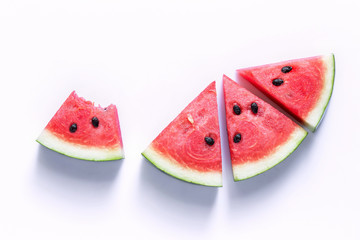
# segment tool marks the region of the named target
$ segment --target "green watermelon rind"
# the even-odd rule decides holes
[[[288,141],[286,141],[282,146],[278,146],[277,150],[270,155],[258,160],[255,162],[251,162],[248,164],[233,165],[233,173],[234,181],[240,181],[245,180],[263,173],[279,164],[295,151],[309,133],[302,128],[297,126],[297,129],[293,132]]]
[[[201,172],[196,170],[183,167],[177,163],[176,165],[176,160],[170,159],[157,151],[150,145],[146,150],[142,152],[142,155],[150,162],[160,170],[164,172],[169,175],[181,180],[191,183],[196,184],[213,187],[222,187],[222,172]]]
[[[62,140],[57,137],[49,131],[45,129],[36,140],[40,144],[45,147],[56,152],[66,156],[82,160],[101,162],[119,160],[124,158],[123,148],[110,149],[93,147],[89,147],[82,145],[75,144]]]
[[[327,54],[329,55],[324,55],[322,58],[327,67],[327,70],[325,76],[325,80],[324,78],[325,83],[324,86],[328,89],[324,89],[324,93],[319,97],[321,98],[318,103],[314,108],[308,115],[305,120],[304,124],[307,128],[313,132],[315,132],[318,127],[320,124],[325,114],[328,105],[332,95],[334,85],[335,73],[335,59],[334,54]],[[313,118],[313,120],[310,119]]]

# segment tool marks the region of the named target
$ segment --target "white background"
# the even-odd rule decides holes
[[[73,1],[0,1],[0,100],[1,104],[0,239],[256,239],[360,239],[359,224],[360,205],[359,186],[360,180],[359,133],[359,84],[360,26],[360,1],[210,1]],[[281,164],[261,175],[242,182],[233,182],[227,145],[222,94],[222,73],[234,78],[236,68],[328,53],[336,54],[336,75],[334,92],[324,120],[315,134],[310,133],[297,150]],[[213,188],[189,184],[175,179],[159,171],[143,158],[140,154],[165,126],[199,93],[214,79],[217,83],[223,151],[223,188]],[[118,106],[126,157],[123,161],[96,163],[68,158],[40,146],[35,140],[50,119],[73,89],[77,94],[104,106],[113,103]]]

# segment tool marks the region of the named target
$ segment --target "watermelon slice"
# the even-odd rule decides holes
[[[226,76],[223,76],[223,84],[227,129],[234,179],[236,181],[243,180],[259,174],[273,167],[282,161],[294,151],[307,135],[305,130],[269,104],[257,97],[241,86],[230,79]]]
[[[335,63],[333,54],[293,60],[271,64],[237,70],[238,75],[251,83],[275,102],[281,106],[299,121],[312,131],[314,132],[320,123],[331,96],[334,82]]]
[[[37,140],[41,144],[50,149],[68,156],[84,160],[103,161],[121,159],[124,157],[122,140],[116,105],[110,105],[105,108],[98,106],[94,106],[94,102],[86,101],[84,98],[78,97],[74,90],[69,96],[47,125]]]
[[[194,99],[166,128],[156,137],[142,154],[146,158],[161,170],[179,179],[193,183],[210,186],[222,186],[222,166],[220,137],[216,91],[215,82],[212,82],[209,86]]]

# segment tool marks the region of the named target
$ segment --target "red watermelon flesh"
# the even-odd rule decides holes
[[[332,93],[334,78],[335,66],[333,53],[328,55],[319,56],[293,60],[253,67],[237,70],[239,76],[248,81],[282,107],[288,112],[312,131],[315,131],[323,116]],[[279,82],[274,84],[274,80]]]
[[[120,159],[124,157],[123,150],[123,146],[117,110],[116,105],[110,105],[106,108],[95,106],[93,102],[87,101],[84,98],[78,97],[74,90],[62,105],[47,125],[37,140],[41,144],[55,151],[71,157],[87,160],[102,161]],[[75,128],[73,124],[77,125]]]
[[[227,128],[230,152],[234,177],[235,181],[246,179],[259,174],[271,168],[283,160],[294,151],[306,136],[307,132],[279,111],[238,84],[233,81],[224,75],[223,83]],[[257,107],[257,113],[251,106],[255,103]],[[235,137],[240,133],[240,140]],[[236,111],[237,106],[240,110]]]
[[[215,82],[213,82],[202,92],[152,141],[152,142],[142,154],[146,158],[161,170],[177,178],[190,182],[203,185],[214,186],[222,186],[222,172],[221,149],[217,102]],[[208,144],[205,138],[209,141],[209,137],[213,140],[213,144]]]

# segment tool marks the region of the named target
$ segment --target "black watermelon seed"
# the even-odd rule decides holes
[[[241,138],[241,134],[239,133],[235,135],[233,139],[234,143],[236,143],[240,142]]]
[[[287,73],[291,71],[292,69],[292,67],[290,66],[285,66],[280,70],[284,73]]]
[[[234,114],[239,115],[241,114],[241,110],[239,106],[238,105],[234,105],[233,108],[233,110]]]
[[[74,124],[71,124],[69,129],[71,133],[72,131],[72,133],[76,132],[77,128],[77,124],[76,123],[72,123]]]
[[[93,117],[91,121],[92,121],[92,124],[96,129],[99,125],[99,121],[97,117]]]
[[[278,79],[274,79],[272,82],[273,85],[278,86],[282,85],[284,82],[284,80],[280,78],[276,78]]]
[[[212,146],[215,142],[213,138],[209,137],[205,137],[205,142],[210,146]]]
[[[255,115],[258,111],[258,106],[254,101],[251,105],[251,110]]]

